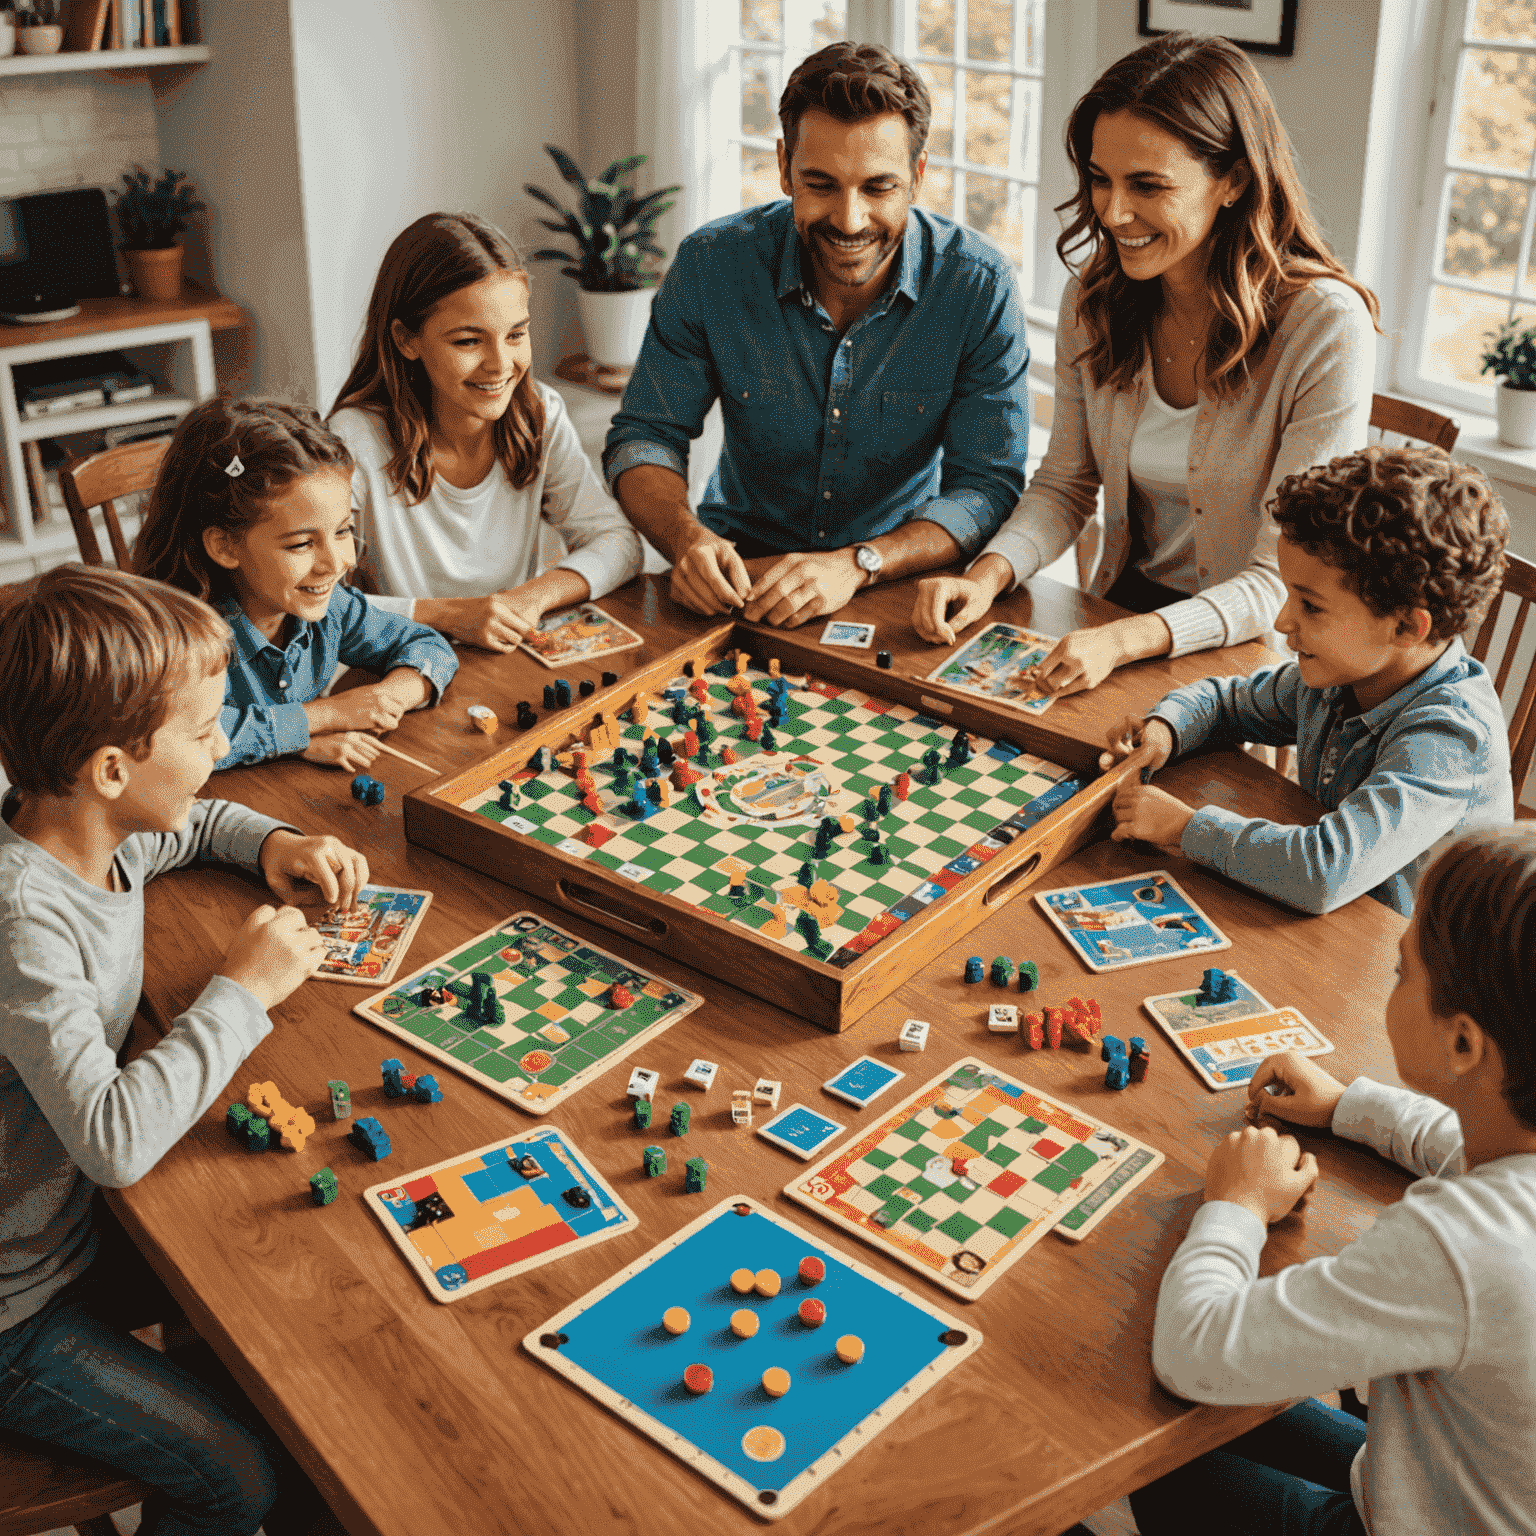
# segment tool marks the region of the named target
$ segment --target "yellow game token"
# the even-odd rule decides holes
[[[759,1323],[757,1315],[749,1309],[740,1309],[732,1314],[730,1324],[733,1333],[742,1338],[750,1338],[758,1331]]]
[[[779,1398],[785,1395],[790,1388],[791,1380],[789,1373],[781,1367],[771,1367],[764,1371],[761,1379],[763,1387],[770,1397]]]
[[[865,1347],[863,1342],[859,1337],[852,1335],[844,1335],[837,1340],[835,1348],[839,1360],[846,1364],[858,1363],[862,1358]]]
[[[689,1328],[691,1323],[690,1315],[686,1309],[680,1306],[673,1306],[665,1311],[662,1319],[663,1325],[667,1332],[675,1336],[683,1335]]]
[[[765,1462],[774,1460],[783,1455],[787,1444],[785,1437],[779,1430],[770,1426],[759,1425],[751,1428],[743,1435],[741,1446],[746,1455],[756,1461]]]
[[[754,1278],[754,1286],[758,1294],[768,1298],[776,1296],[779,1292],[781,1284],[780,1276],[773,1270],[766,1268],[757,1272]]]
[[[730,1285],[737,1293],[745,1295],[752,1291],[756,1282],[756,1277],[751,1270],[743,1268],[734,1271],[730,1277]]]

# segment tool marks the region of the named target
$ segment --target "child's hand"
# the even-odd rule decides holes
[[[1101,754],[1098,761],[1101,769],[1113,768],[1118,762],[1136,757],[1148,768],[1155,770],[1164,766],[1172,754],[1175,742],[1171,727],[1159,718],[1144,719],[1128,715],[1107,733],[1108,750]]]
[[[1267,1226],[1285,1217],[1311,1189],[1320,1171],[1312,1153],[1302,1155],[1296,1138],[1271,1129],[1248,1127],[1228,1134],[1211,1154],[1205,1181],[1205,1199],[1226,1201],[1246,1207]]]
[[[1267,1113],[1281,1120],[1316,1128],[1330,1128],[1336,1107],[1345,1090],[1344,1086],[1308,1058],[1293,1050],[1265,1058],[1249,1083],[1245,1114],[1250,1122],[1257,1124],[1260,1116]],[[1273,1094],[1267,1091],[1272,1084],[1279,1090]]]
[[[1120,782],[1113,803],[1116,825],[1111,834],[1113,841],[1139,840],[1177,850],[1185,827],[1195,813],[1181,801],[1161,790],[1138,782],[1130,775]]]
[[[409,706],[397,691],[381,683],[349,690],[331,698],[330,703],[339,709],[342,717],[339,729],[384,732],[397,727]]]
[[[219,972],[254,995],[267,1012],[287,998],[314,973],[326,950],[320,934],[308,926],[304,916],[296,907],[286,906],[279,910],[267,904],[256,909],[237,932]]]
[[[360,731],[343,731],[313,738],[301,754],[304,760],[340,768],[355,773],[367,769],[381,752],[380,743],[373,737]]]
[[[958,633],[984,616],[991,606],[995,594],[978,582],[968,577],[940,576],[919,580],[911,621],[914,628],[922,639],[934,644],[954,644]],[[949,611],[953,604],[958,606],[953,613]]]
[[[292,907],[312,903],[313,891],[317,888],[327,911],[351,910],[362,887],[368,883],[369,869],[365,857],[332,835],[305,837],[286,830],[272,832],[263,843],[260,855],[261,870],[272,890]]]

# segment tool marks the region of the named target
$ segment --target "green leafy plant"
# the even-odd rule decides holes
[[[1528,323],[1515,316],[1496,331],[1484,332],[1484,338],[1491,346],[1482,355],[1481,373],[1492,372],[1512,389],[1522,391],[1536,391],[1536,323]]]
[[[30,4],[20,12],[17,18],[18,24],[23,27],[59,25],[62,20],[63,0],[30,0]]]
[[[638,196],[632,185],[633,173],[648,160],[642,153],[613,161],[598,178],[588,181],[569,154],[552,145],[544,145],[565,180],[579,193],[575,210],[567,209],[541,188],[527,184],[524,191],[559,214],[561,220],[540,219],[546,229],[572,237],[577,252],[549,247],[531,253],[534,260],[561,261],[564,274],[574,277],[582,289],[589,292],[626,292],[652,286],[659,280],[652,261],[666,254],[655,238],[654,222],[674,205],[664,200],[681,189],[678,184]]]
[[[184,172],[166,170],[154,183],[141,167],[124,174],[124,186],[114,205],[125,250],[165,249],[174,246],[177,237],[186,227],[191,213],[206,206],[197,197]]]

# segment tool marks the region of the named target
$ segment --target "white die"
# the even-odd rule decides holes
[[[751,1126],[753,1122],[752,1095],[750,1089],[733,1090],[731,1111],[733,1124]]]
[[[695,1059],[684,1074],[684,1080],[707,1090],[712,1086],[719,1069],[717,1064],[701,1059]]]
[[[759,1079],[755,1086],[753,1097],[756,1102],[769,1105],[772,1109],[777,1110],[782,1087],[781,1082],[767,1079]]]
[[[1018,1006],[1009,1004],[994,1004],[989,1007],[988,1020],[988,1030],[994,1033],[1017,1033],[1019,1028]]]
[[[930,1028],[929,1022],[907,1018],[898,1037],[899,1050],[903,1052],[922,1052],[925,1048]]]
[[[637,1068],[632,1071],[627,1090],[629,1097],[636,1098],[651,1099],[659,1081],[659,1074],[651,1070]]]

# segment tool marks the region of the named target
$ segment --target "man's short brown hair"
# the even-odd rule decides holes
[[[105,568],[65,564],[31,581],[0,614],[0,675],[4,680],[4,708],[0,710],[0,761],[13,785],[23,794],[59,797],[69,794],[82,767],[102,746],[115,745],[141,760],[148,755],[152,738],[170,714],[177,694],[189,681],[212,675],[227,665],[231,632],[222,617],[202,601],[163,583]]]
[[[1417,607],[1429,612],[1432,623],[1429,638],[1443,640],[1460,634],[1483,616],[1502,584],[1509,527],[1506,512],[1485,475],[1434,447],[1386,448],[1374,445],[1286,478],[1278,487],[1271,514],[1286,538],[1342,572],[1345,583],[1378,618]]]
[[[900,113],[907,124],[911,165],[914,171],[927,139],[931,118],[931,102],[923,80],[909,65],[881,45],[838,41],[807,57],[791,75],[780,98],[778,111],[787,162],[792,159],[801,119],[806,110],[821,110],[841,122],[854,123],[892,112]]]

